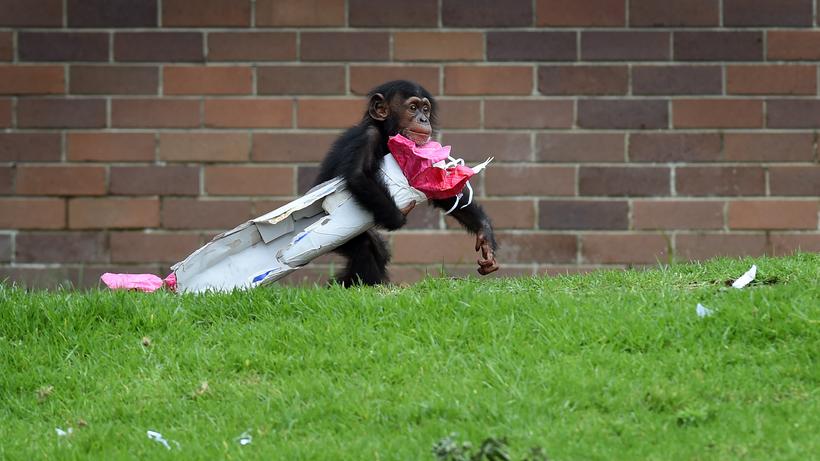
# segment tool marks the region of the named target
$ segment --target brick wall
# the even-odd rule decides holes
[[[0,0],[0,276],[42,287],[64,281],[93,286],[102,270],[163,272],[216,233],[269,210],[307,190],[330,140],[362,115],[366,90],[387,79],[410,78],[423,84],[441,101],[442,141],[471,162],[493,154],[497,160],[476,183],[479,196],[498,226],[504,275],[570,271],[732,255],[784,254],[797,249],[820,251],[817,130],[820,125],[818,0],[426,0],[377,2],[387,14],[373,13],[365,0]],[[443,263],[452,274],[474,273],[472,240],[432,208],[414,210],[407,230],[392,234],[394,279],[411,281]],[[326,256],[296,279],[323,277],[338,260]]]

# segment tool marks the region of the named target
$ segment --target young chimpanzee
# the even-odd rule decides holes
[[[415,201],[402,210],[398,208],[377,173],[384,156],[389,153],[387,145],[388,137],[400,133],[420,146],[430,140],[436,127],[436,104],[431,94],[417,83],[398,79],[383,84],[370,91],[368,108],[360,122],[346,131],[335,141],[320,167],[317,184],[339,176],[344,177],[351,192],[360,205],[372,213],[376,224],[389,230],[398,229],[406,223],[406,216],[415,205]],[[336,250],[348,259],[346,270],[338,280],[344,287],[359,283],[371,285],[388,281],[386,266],[390,258],[386,244],[373,229],[347,242]],[[495,259],[496,243],[490,219],[474,200],[469,206],[455,210],[450,214],[470,232],[476,235],[476,251],[481,251],[478,272],[483,275],[496,271],[499,267]],[[455,198],[431,201],[434,206],[448,210],[454,205]]]

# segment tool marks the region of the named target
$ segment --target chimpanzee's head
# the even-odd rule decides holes
[[[369,92],[369,101],[368,110],[365,116],[373,120],[380,129],[383,135],[392,136],[400,133],[418,145],[423,145],[430,140],[436,127],[436,104],[431,94],[420,85],[414,82],[403,80],[396,80],[382,84]]]

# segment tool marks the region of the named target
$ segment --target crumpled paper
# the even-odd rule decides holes
[[[698,303],[696,307],[696,313],[698,317],[702,318],[710,316],[714,313],[714,311],[704,306],[700,303]]]
[[[168,440],[166,440],[162,434],[156,431],[148,430],[147,433],[148,438],[154,441],[163,445],[166,449],[171,450],[171,447]],[[177,442],[172,440],[172,441],[179,449],[180,444]]]
[[[752,264],[752,267],[740,277],[732,283],[732,288],[740,289],[746,286],[754,280],[756,276],[757,266]]]
[[[171,291],[175,290],[176,284],[176,277],[174,273],[170,274],[164,279],[152,274],[126,274],[104,273],[100,279],[109,288],[115,290],[135,290],[145,292],[154,292],[166,285]]]

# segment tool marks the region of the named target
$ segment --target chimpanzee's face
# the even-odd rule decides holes
[[[432,103],[426,98],[413,96],[404,100],[400,97],[396,97],[396,103],[393,109],[395,114],[398,118],[399,126],[398,132],[418,145],[426,144],[429,141],[432,134],[432,127],[430,121],[432,110]]]

